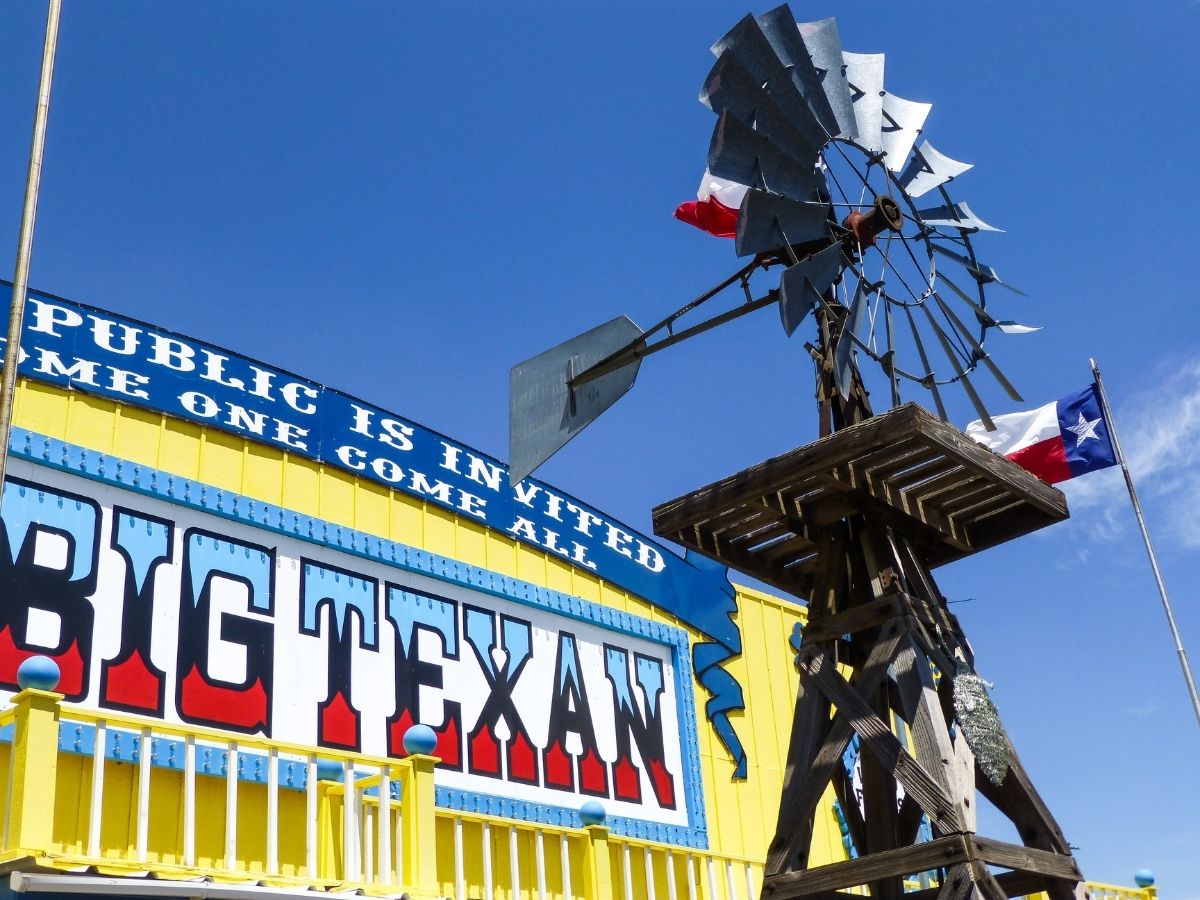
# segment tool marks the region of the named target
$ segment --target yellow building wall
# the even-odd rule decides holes
[[[693,643],[699,636],[676,618],[584,570],[412,496],[333,468],[206,427],[53,386],[22,380],[17,389],[14,424],[31,431],[400,543],[413,546],[688,631]],[[732,781],[733,763],[708,724],[702,708],[708,695],[693,682],[710,849],[720,854],[760,861],[773,834],[797,679],[789,636],[805,615],[802,607],[741,586],[737,590],[743,653],[725,666],[743,688],[746,708],[730,718],[750,757],[746,780]],[[822,800],[814,842],[814,860],[831,861],[845,857],[831,792]],[[78,786],[75,802],[63,791],[59,803],[85,803],[89,774],[82,770],[62,776]],[[219,835],[206,835],[196,849],[201,856],[219,852]],[[167,811],[155,812],[155,827],[169,827]],[[603,506],[602,496],[585,499]]]

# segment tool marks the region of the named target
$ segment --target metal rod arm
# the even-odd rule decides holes
[[[735,283],[746,278],[754,269],[764,264],[761,258],[756,258],[753,262],[658,323],[638,337],[604,359],[568,380],[568,387],[575,389],[638,360],[692,337],[769,305],[778,300],[778,290],[773,290],[760,298],[748,302],[681,331],[667,336],[652,344],[647,342],[651,336],[667,327],[680,317]]]

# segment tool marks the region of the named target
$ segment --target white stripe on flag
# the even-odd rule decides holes
[[[981,421],[971,422],[964,431],[967,436],[1001,455],[1008,455],[1045,440],[1058,437],[1060,433],[1057,411],[1057,400],[1034,410],[994,416],[996,431],[986,431]]]

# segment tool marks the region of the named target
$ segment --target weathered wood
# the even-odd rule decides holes
[[[826,865],[803,871],[773,875],[764,879],[763,896],[778,900],[807,896],[823,890],[837,890],[873,882],[885,878],[900,876],[971,861],[971,849],[962,836],[955,835],[837,863]]]
[[[849,737],[831,734],[834,726],[830,718],[830,704],[822,692],[814,685],[801,678],[798,688],[775,836],[768,850],[765,871],[770,874],[781,870],[786,862],[801,852],[807,853],[813,826],[813,810],[827,780],[829,775],[817,768],[817,762],[824,747],[832,742],[848,742]],[[805,789],[810,781],[822,781],[819,790]],[[817,651],[823,654],[831,653],[831,649],[827,647]]]
[[[969,797],[954,772],[954,751],[931,676],[928,659],[922,654],[918,654],[909,640],[900,647],[893,669],[904,708],[904,716],[909,725],[917,758],[924,768],[932,774],[958,808],[958,824],[965,830],[972,831],[974,820],[973,785]]]
[[[809,621],[802,629],[802,638],[805,643],[810,643],[839,638],[844,635],[857,633],[868,628],[879,626],[902,613],[900,599],[894,595],[884,597],[853,607],[843,612]]]
[[[878,900],[901,900],[902,876],[929,869],[951,867],[959,881],[910,895],[919,900],[948,897],[998,900],[1017,890],[1047,890],[1052,900],[1077,900],[1077,867],[1059,830],[1017,762],[1005,784],[992,791],[993,802],[1015,822],[1027,847],[975,839],[975,764],[964,739],[951,740],[952,680],[960,666],[973,667],[972,650],[930,574],[930,568],[995,545],[1067,517],[1063,494],[911,405],[847,427],[805,446],[655,508],[655,532],[784,590],[808,597],[810,621],[803,633],[800,684],[776,833],[768,851],[764,896],[844,899],[841,889],[866,884]],[[817,804],[832,782],[860,859],[807,870]],[[866,820],[861,817],[841,761],[852,733],[861,735]],[[824,377],[822,413],[826,425],[842,414],[839,397]],[[915,758],[891,730],[893,709],[909,723]],[[914,845],[922,809],[934,823],[935,841]],[[994,876],[987,863],[1016,867],[1006,876]],[[848,683],[836,666],[849,665],[855,673]],[[897,783],[905,787],[905,799],[896,810]],[[930,662],[944,675],[935,687]],[[888,668],[894,664],[895,683],[888,682]]]
[[[795,754],[789,749],[788,764],[781,793],[781,802],[775,835],[768,850],[765,866],[766,874],[775,874],[786,870],[803,855],[806,861],[813,827],[812,813],[829,783],[835,768],[842,765],[842,757],[853,733],[849,720],[840,714],[829,720],[826,700],[826,717],[816,725],[825,737],[815,754],[810,756],[812,744],[793,727],[793,740],[798,748]],[[886,629],[855,680],[862,690],[870,692],[883,683],[901,636],[900,628],[894,621]],[[810,692],[825,700],[825,694],[802,676],[800,680],[807,697]],[[811,718],[812,713],[806,712],[806,718]]]
[[[950,868],[947,872],[946,877],[941,886],[936,891],[936,900],[967,900],[976,894],[972,869],[968,863],[960,863]]]
[[[1072,856],[1004,842],[980,836],[972,836],[970,840],[974,849],[973,856],[986,863],[1016,870],[1035,873],[1075,883],[1083,879],[1076,862]]]
[[[977,777],[976,782],[979,790],[996,808],[1010,819],[1016,827],[1020,838],[1025,845],[1066,855],[1070,854],[1070,847],[1058,824],[1031,782],[1014,748],[1006,736],[1009,764],[1009,768],[1000,786],[996,787],[987,777]]]
[[[891,770],[894,776],[922,807],[935,825],[944,833],[962,831],[956,805],[941,786],[908,752],[900,743],[887,724],[882,721],[853,687],[828,662],[811,660],[803,663],[807,672],[843,716],[847,716],[861,740],[861,747],[872,753]]]
[[[911,522],[920,522],[925,531],[921,538],[928,559],[935,564],[955,559],[1066,517],[1063,495],[1010,462],[973,443],[913,405],[901,407],[657,507],[654,511],[655,532],[740,567],[747,562],[722,556],[718,539],[721,535],[736,544],[738,535],[763,527],[757,517],[744,513],[749,504],[777,509],[780,515],[793,516],[810,529],[819,529],[858,510],[876,518],[887,515],[895,526],[908,532]],[[946,505],[977,504],[989,523],[979,530],[969,515],[948,516]],[[847,489],[827,480],[823,490],[816,489],[821,477],[829,479],[848,467],[854,471],[853,497],[837,496]],[[994,510],[1009,507],[1007,512],[997,515]],[[751,567],[747,574],[760,575]]]

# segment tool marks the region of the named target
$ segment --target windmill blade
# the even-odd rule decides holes
[[[800,202],[778,195],[751,189],[745,196],[738,216],[735,249],[738,256],[746,256],[830,237],[829,217],[831,208],[828,204]]]
[[[925,226],[941,226],[952,227],[964,232],[984,231],[999,232],[1003,230],[992,226],[977,217],[965,202],[957,202],[918,211],[918,215]]]
[[[857,126],[858,144],[874,151],[882,150],[883,103],[884,64],[885,60],[884,54],[862,54],[843,51],[843,58],[846,68],[846,76],[851,92],[852,107]]]
[[[836,343],[834,355],[834,375],[837,388],[842,397],[849,397],[854,365],[853,360],[854,338],[861,338],[862,331],[868,320],[868,307],[867,298],[870,292],[866,289],[864,281],[860,281]]]
[[[524,479],[625,394],[634,383],[641,359],[633,355],[629,363],[573,389],[568,385],[572,379],[636,341],[644,332],[626,316],[620,316],[512,367],[510,374],[510,452],[509,480],[512,485]]]
[[[886,165],[892,172],[899,172],[904,166],[928,115],[933,104],[907,100],[885,91],[883,99],[883,127],[881,136]]]
[[[839,132],[837,119],[822,88],[820,74],[814,65],[808,49],[800,36],[799,27],[789,7],[785,4],[757,18],[756,23],[778,59],[792,74],[793,82],[811,110],[813,116],[823,133],[823,140]]]
[[[846,74],[836,19],[827,18],[821,20],[798,24],[799,32],[814,66],[821,78],[821,86],[836,119],[839,135],[851,138],[857,137],[857,125],[854,114],[852,97]]]
[[[773,192],[801,201],[815,199],[822,180],[813,167],[805,167],[793,160],[776,147],[765,137],[743,123],[727,111],[721,113],[711,139],[708,158],[708,169],[715,176],[751,186],[761,186]]]
[[[920,382],[924,386],[930,390],[940,419],[945,422],[948,418],[925,347],[918,328],[909,306],[903,306],[904,310],[909,323],[914,343],[926,375]]]
[[[779,304],[782,324],[787,335],[791,336],[803,319],[833,284],[841,272],[843,259],[841,245],[834,244],[829,247],[802,260],[786,269],[781,277]]]
[[[1042,330],[1041,326],[1029,326],[1009,320],[999,321],[995,319],[980,305],[948,277],[944,273],[938,272],[938,280],[944,283],[962,300],[972,308],[980,322],[990,327],[997,327],[1001,332],[1009,334],[1026,334]]]
[[[753,16],[747,15],[711,48],[715,56],[720,57],[727,54],[736,61],[758,87],[769,94],[794,128],[801,133],[809,144],[820,148],[827,139],[827,130],[814,112],[800,87],[796,73],[777,53]]]
[[[1027,293],[1001,280],[993,267],[972,260],[940,244],[935,240],[931,240],[929,245],[936,252],[959,263],[980,283],[995,283],[1023,297],[1028,297]],[[933,239],[941,236],[931,235]]]
[[[971,332],[939,294],[935,293],[934,298],[939,307],[948,320],[972,348],[973,359],[983,362],[1009,397],[1016,402],[1023,402],[1023,398],[1016,390],[979,343]]]
[[[781,109],[777,102],[745,68],[731,51],[727,50],[720,55],[706,79],[700,95],[700,102],[716,113],[728,112],[744,124],[765,135],[779,148],[807,167],[815,167],[821,143],[806,135],[791,124],[794,118]]]
[[[934,188],[949,182],[959,175],[973,168],[973,164],[957,161],[939,152],[926,139],[916,151],[899,178],[899,182],[911,199],[918,198]]]
[[[988,431],[995,431],[995,426],[986,408],[983,404],[970,379],[957,357],[953,346],[946,334],[937,322],[927,304],[922,304],[921,308],[924,312],[945,353],[956,373],[957,379],[962,385],[983,424]]]

